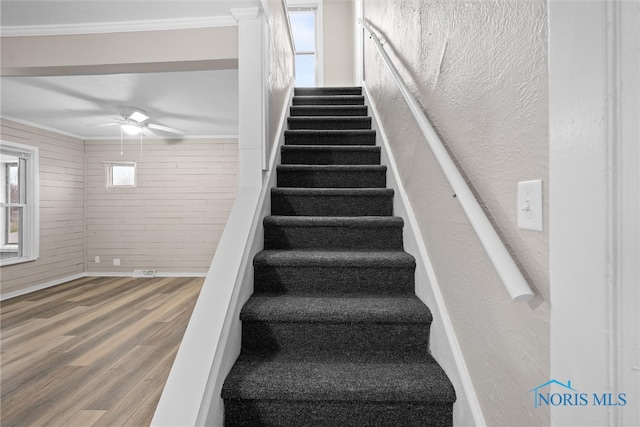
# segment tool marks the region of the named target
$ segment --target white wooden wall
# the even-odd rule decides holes
[[[60,278],[69,277],[83,272],[84,268],[85,239],[84,232],[84,141],[44,130],[2,119],[0,123],[1,136],[3,140],[38,147],[40,151],[40,257],[37,261],[6,266],[1,269],[1,291],[3,295],[25,289]]]
[[[155,269],[159,273],[206,273],[218,243],[237,192],[238,150],[237,139],[193,139],[182,141],[144,140],[142,158],[138,140],[125,140],[124,155],[120,155],[120,141],[86,141],[86,218],[87,272],[114,272],[131,273],[136,269]],[[103,161],[115,161],[120,160],[137,160],[137,184],[136,188],[105,188]],[[119,267],[112,264],[116,257],[122,263]],[[100,264],[94,263],[96,255],[100,257]]]
[[[0,268],[1,294],[3,298],[86,273],[107,273],[132,274],[134,269],[155,269],[161,275],[206,274],[237,193],[238,181],[238,138],[192,139],[183,141],[145,140],[142,158],[137,140],[125,141],[124,155],[120,156],[120,141],[86,141],[0,118],[0,132],[3,140],[34,146],[40,148],[40,257],[37,261]],[[136,160],[138,165],[138,184],[136,188],[105,189],[103,161]],[[121,266],[112,265],[115,258],[120,259]],[[95,256],[100,256],[100,264],[95,263]]]

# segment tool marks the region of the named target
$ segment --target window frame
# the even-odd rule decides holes
[[[21,183],[19,203],[10,203],[4,198],[0,202],[0,208],[4,209],[17,208],[21,209],[20,233],[21,239],[19,244],[11,244],[0,241],[0,251],[4,252],[18,250],[18,256],[0,260],[0,267],[34,261],[39,258],[40,221],[39,216],[39,148],[9,141],[0,140],[0,155],[5,156],[18,157],[20,166],[19,173]],[[1,225],[6,233],[8,224]],[[7,176],[2,178],[7,182]]]
[[[137,187],[138,182],[137,175],[137,161],[104,161],[103,164],[105,168],[105,187],[108,191],[110,189],[127,188],[133,188]],[[133,167],[133,184],[119,185],[115,185],[113,182],[113,166],[120,167],[126,166]]]
[[[287,18],[292,46],[294,53],[294,58],[299,55],[307,55],[311,52],[297,52],[293,35],[292,27],[289,15],[292,12],[315,12],[316,17],[315,28],[316,32],[315,36],[316,40],[315,53],[315,86],[320,87],[324,85],[323,38],[323,0],[286,0]]]

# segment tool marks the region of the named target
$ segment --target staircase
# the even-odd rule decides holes
[[[242,351],[222,387],[226,426],[452,426],[452,408],[456,393],[445,374],[429,354],[430,311],[414,294],[415,259],[403,250],[403,219],[393,216],[393,190],[386,188],[386,167],[380,164],[380,147],[375,146],[375,137],[360,88],[296,88],[277,174],[277,187],[271,191],[272,214],[264,219],[265,244],[254,260],[255,292],[242,309]]]

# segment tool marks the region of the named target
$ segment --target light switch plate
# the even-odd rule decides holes
[[[543,230],[542,190],[542,180],[532,180],[518,183],[517,207],[518,213],[518,227],[522,229],[539,231]]]
[[[120,260],[119,258],[115,258],[114,260],[113,258],[113,265],[116,266],[120,266]]]

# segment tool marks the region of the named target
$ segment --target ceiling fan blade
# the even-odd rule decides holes
[[[109,123],[104,123],[100,124],[88,125],[89,126],[99,127],[106,126],[119,126],[123,124],[124,123],[118,122],[111,122]]]
[[[142,127],[142,132],[145,136],[149,136],[149,137],[153,136],[157,136],[157,134],[156,134],[150,130],[150,129],[146,127]]]
[[[184,135],[186,134],[186,132],[182,130],[165,126],[160,125],[151,123],[147,125],[147,127],[153,129],[166,132]]]

